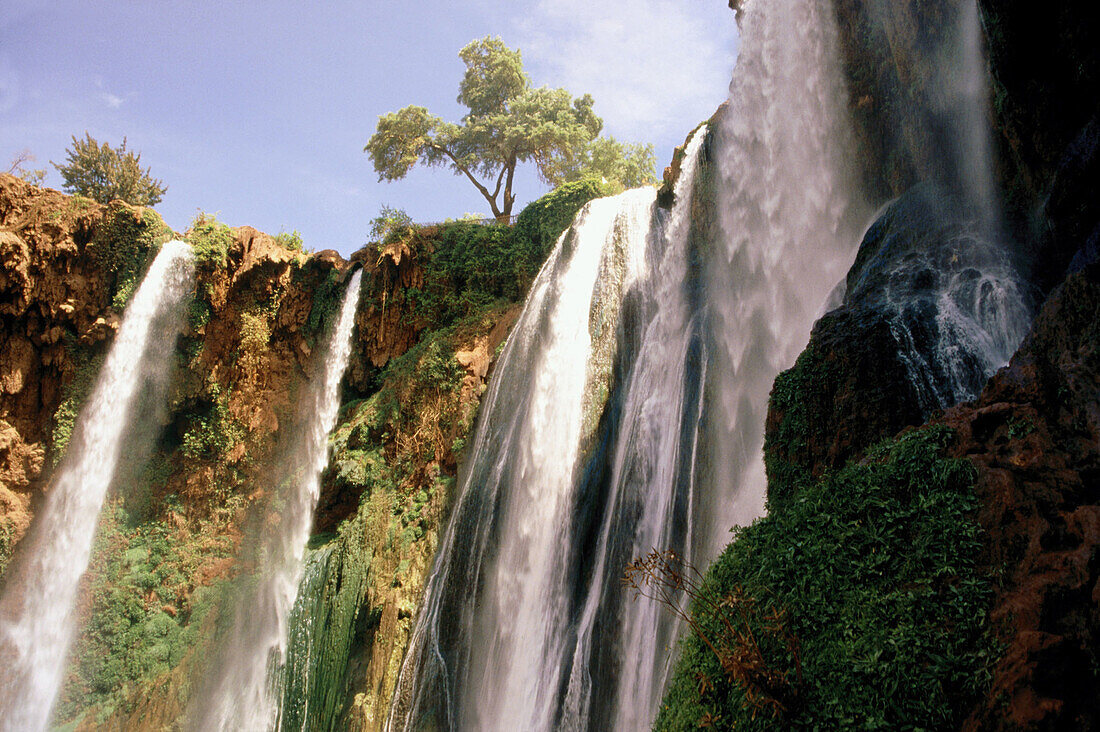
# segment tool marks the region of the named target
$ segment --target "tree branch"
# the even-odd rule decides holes
[[[450,159],[457,170],[464,174],[490,204],[494,216],[499,218],[502,215],[496,201],[496,197],[499,191],[499,182],[498,185],[498,190],[490,194],[487,188],[477,180],[465,165],[461,164],[455,155],[445,147],[434,142],[427,142],[428,146],[446,156]]]

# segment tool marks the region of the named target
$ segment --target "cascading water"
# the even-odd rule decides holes
[[[864,245],[868,252],[850,274],[844,305],[871,308],[887,319],[918,404],[925,415],[976,397],[993,372],[1008,361],[1028,329],[1031,318],[1027,288],[1003,247],[993,242],[983,217],[958,208],[951,195],[934,186],[921,184],[890,204],[867,232]]]
[[[592,365],[610,362],[610,357],[593,352],[595,343],[607,343],[598,329],[617,326],[604,318],[608,298],[617,304],[638,270],[654,210],[654,190],[637,190],[589,203],[562,237],[534,283],[523,312],[508,341],[483,406],[468,472],[444,537],[397,685],[387,729],[414,729],[434,725],[442,729],[547,729],[556,712],[571,602],[566,587],[574,538],[569,531],[585,412],[594,407],[592,396],[600,392]]]
[[[359,269],[349,279],[340,309],[318,361],[320,367],[299,407],[300,438],[283,460],[279,474],[286,477],[279,495],[278,520],[268,526],[260,547],[259,570],[253,590],[240,600],[230,636],[220,645],[218,660],[213,666],[204,691],[196,696],[188,711],[185,727],[197,730],[236,730],[259,731],[277,728],[288,637],[288,618],[293,608],[303,570],[303,559],[320,487],[320,477],[328,459],[328,434],[336,423],[340,401],[340,385],[352,346],[352,335],[362,273]]]
[[[983,33],[977,0],[957,0],[947,4],[939,48],[933,50],[925,109],[917,110],[938,130],[931,158],[943,162],[944,173],[925,172],[928,179],[889,204],[867,234],[867,242],[877,247],[868,261],[861,263],[857,277],[850,276],[845,304],[873,302],[887,317],[920,406],[926,414],[976,397],[987,379],[1012,356],[1031,323],[1031,294],[1012,257],[994,174],[989,121],[990,90],[983,48]],[[869,4],[879,22],[888,22],[895,9],[888,0],[873,0]]]
[[[571,247],[598,246],[607,234],[588,240],[592,214],[610,201],[592,203],[540,274],[486,399],[464,489],[440,551],[391,707],[387,729],[635,729],[649,726],[664,688],[677,627],[655,603],[631,599],[619,584],[625,564],[653,548],[672,549],[703,567],[726,541],[728,526],[758,516],[763,507],[763,468],[760,455],[768,393],[778,370],[791,364],[806,341],[812,321],[851,260],[862,212],[853,202],[844,87],[834,59],[835,30],[829,9],[799,0],[750,4],[744,19],[744,44],[719,129],[714,130],[709,155],[721,162],[718,173],[699,164],[706,128],[690,140],[670,219],[654,215],[641,272],[619,296],[615,385],[583,465],[578,465],[580,433],[572,421],[583,411],[579,376],[588,360],[588,293],[606,290],[587,276],[572,298],[547,296],[571,287]],[[569,308],[584,310],[570,316],[574,344],[551,334]],[[696,210],[719,209],[719,224],[692,219]],[[552,413],[543,408],[545,384],[555,385]],[[553,377],[567,367],[573,371],[569,389]]]
[[[636,347],[623,344],[621,360],[630,365],[607,455],[599,449],[580,489],[582,503],[591,494],[606,506],[598,530],[594,555],[587,557],[584,545],[575,540],[567,559],[579,567],[591,560],[592,570],[575,592],[583,598],[568,636],[570,643],[562,662],[570,664],[565,696],[555,724],[538,728],[581,729],[590,726],[609,729],[644,728],[665,685],[669,656],[652,652],[673,643],[677,625],[670,614],[653,602],[633,602],[624,596],[621,579],[625,565],[657,546],[691,560],[695,463],[702,406],[700,387],[706,377],[706,355],[702,352],[700,299],[691,278],[691,253],[688,246],[691,210],[700,151],[708,132],[705,126],[695,132],[686,147],[672,215],[649,249],[648,277],[638,281],[628,312],[628,321],[647,324]],[[607,456],[611,460],[606,486],[589,477],[601,473]],[[614,689],[614,705],[607,704]]]
[[[729,110],[717,131],[719,181],[716,195],[721,239],[704,273],[710,305],[711,371],[708,381],[705,449],[701,466],[704,499],[714,502],[702,513],[715,519],[706,534],[711,540],[706,554],[713,557],[728,541],[727,529],[734,524],[745,524],[762,513],[766,486],[762,450],[768,396],[777,373],[792,365],[806,343],[813,323],[854,258],[859,232],[870,212],[859,194],[853,167],[856,156],[848,116],[845,85],[838,59],[837,31],[830,4],[800,0],[771,0],[748,4],[743,22],[743,46],[730,88]]]
[[[164,401],[175,344],[183,322],[183,304],[192,287],[194,271],[190,246],[177,240],[164,244],[126,310],[118,334],[74,430],[69,447],[23,548],[15,576],[7,579],[4,596],[0,601],[0,729],[24,732],[45,729],[62,680],[67,651],[74,634],[74,607],[80,579],[87,567],[101,506],[116,472],[128,426],[140,400]]]

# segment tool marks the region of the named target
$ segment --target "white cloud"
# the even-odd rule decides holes
[[[20,89],[19,78],[13,66],[6,57],[0,55],[0,114],[5,114],[15,109],[20,102]]]
[[[109,107],[113,109],[119,109],[125,100],[121,97],[110,93],[103,93],[99,96],[107,105]]]
[[[596,101],[596,111],[605,119],[605,130],[623,139],[642,141],[665,135],[686,134],[695,124],[709,116],[726,97],[736,42],[734,14],[721,3],[708,0],[535,0],[517,25],[518,38],[505,40],[523,49],[525,65],[538,85],[563,86],[575,94],[591,93]]]

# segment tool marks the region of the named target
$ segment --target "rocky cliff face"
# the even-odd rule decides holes
[[[996,374],[977,401],[950,410],[934,421],[954,428],[958,441],[950,452],[978,466],[977,493],[982,503],[978,515],[985,532],[985,566],[999,581],[990,616],[1004,655],[995,663],[990,691],[965,722],[966,729],[1096,729],[1100,723],[1100,708],[1095,691],[1100,678],[1097,650],[1100,639],[1100,361],[1100,267],[1093,266],[1071,276],[1051,294],[1032,331],[1008,367]]]
[[[71,393],[87,388],[83,366],[100,358],[119,322],[119,312],[112,301],[118,278],[106,250],[113,244],[104,233],[114,224],[126,223],[142,233],[163,227],[156,214],[124,206],[102,207],[88,200],[68,198],[53,191],[37,188],[9,175],[0,175],[0,570],[6,565],[10,553],[29,525],[50,459],[50,448],[73,415],[58,409]]]
[[[267,489],[281,478],[269,472],[296,412],[296,394],[339,301],[350,266],[363,266],[365,274],[342,410],[315,520],[316,544],[326,559],[321,576],[341,589],[304,598],[322,618],[316,630],[340,652],[311,658],[326,686],[294,690],[324,708],[323,725],[379,729],[447,508],[463,449],[491,365],[520,308],[514,302],[531,274],[524,269],[504,281],[455,281],[465,270],[448,257],[446,236],[497,237],[475,255],[490,257],[499,232],[487,228],[418,234],[416,239],[365,249],[345,263],[334,251],[305,255],[248,226],[232,229],[201,215],[185,235],[197,255],[198,275],[184,333],[178,342],[169,405],[153,420],[159,432],[153,453],[126,460],[111,490],[77,611],[84,622],[55,718],[83,729],[146,729],[172,723],[181,715],[234,579],[250,572],[244,549],[271,514]],[[1,176],[0,192],[0,571],[17,548],[119,323],[124,307],[160,244],[174,235],[153,211],[115,202],[106,207]]]

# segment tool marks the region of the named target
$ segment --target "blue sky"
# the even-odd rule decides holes
[[[38,159],[32,166],[50,170],[45,184],[60,189],[61,179],[48,161],[61,161],[74,133],[117,144],[124,138],[169,190],[157,209],[172,227],[182,232],[198,210],[214,212],[229,225],[249,224],[270,233],[298,229],[311,249],[335,248],[346,255],[365,243],[370,221],[383,204],[406,209],[417,221],[436,221],[469,213],[487,213],[487,204],[469,184],[446,170],[417,168],[404,181],[380,183],[363,148],[380,115],[414,103],[456,122],[464,110],[455,100],[463,68],[456,52],[471,39],[493,34],[523,51],[526,69],[536,85],[564,86],[574,94],[592,93],[607,132],[622,140],[654,143],[660,169],[687,133],[725,99],[737,42],[734,20],[725,0],[515,0],[320,2],[165,0],[70,1],[4,0],[0,21],[0,171],[24,148]],[[518,207],[546,191],[529,169],[517,180]]]

